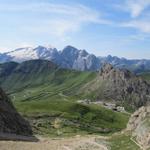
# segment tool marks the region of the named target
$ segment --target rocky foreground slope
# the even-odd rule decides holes
[[[98,143],[96,139],[97,139],[97,137],[91,136],[75,136],[77,137],[62,138],[54,139],[56,140],[49,138],[40,138],[38,142],[20,142],[12,141],[14,142],[5,141],[1,141],[0,144],[0,148],[3,150],[38,150],[108,150],[106,146],[102,143]]]
[[[86,85],[84,86],[83,90],[85,93],[89,93],[89,95],[93,96],[95,99],[100,100],[111,100],[116,102],[117,103],[123,104],[129,106],[130,106],[133,108],[137,108],[141,106],[146,105],[150,102],[150,84],[145,81],[141,78],[136,76],[136,75],[125,69],[120,69],[116,68],[109,64],[105,64],[101,69],[97,76],[94,80],[90,82]]]
[[[146,107],[142,107],[133,114],[132,115],[127,126],[127,130],[129,130],[133,132],[133,136],[140,145],[145,149],[146,149],[150,148],[150,106]]]
[[[24,120],[17,112],[13,106],[9,99],[3,91],[4,90],[0,89],[0,134],[6,133],[11,134],[11,133],[21,135],[30,135],[32,134],[32,130],[31,130],[30,126],[27,121]]]

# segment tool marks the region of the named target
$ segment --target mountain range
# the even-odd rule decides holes
[[[120,58],[116,56],[113,56],[109,55],[105,57],[95,56],[94,54],[90,54],[85,50],[80,50],[72,46],[67,46],[62,50],[58,50],[53,47],[49,47],[39,46],[34,48],[30,47],[21,48],[5,53],[1,53],[0,56],[0,63],[14,61],[19,63],[28,60],[38,59],[49,60],[53,62],[63,68],[72,69],[83,71],[94,71],[99,70],[101,66],[105,63],[107,63],[111,64],[116,67],[121,68],[125,68],[135,72],[136,73],[145,72],[149,72],[150,70],[150,60],[142,59],[132,59]]]

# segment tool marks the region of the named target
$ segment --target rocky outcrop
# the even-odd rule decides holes
[[[4,90],[0,89],[0,134],[5,133],[10,134],[27,135],[32,135],[32,131],[30,126],[28,122],[19,115],[15,109],[7,96],[3,91]]]
[[[116,102],[121,103],[125,105],[130,106],[133,108],[138,108],[149,103],[150,101],[150,84],[138,77],[136,75],[125,69],[122,69],[116,68],[109,64],[105,64],[101,69],[99,73],[95,79],[84,87],[84,91],[90,93],[94,93],[95,98],[97,99],[112,100]]]
[[[146,149],[150,148],[150,106],[148,107],[142,107],[134,113],[132,115],[129,121],[127,126],[127,130],[132,131],[132,135],[140,145]]]
[[[134,106],[139,107],[145,105],[150,102],[150,84],[138,77],[136,75],[125,69],[118,69],[109,64],[105,64],[102,68],[100,72],[100,78],[106,82],[105,87],[107,89],[105,93],[104,94],[109,97],[112,97],[113,99],[126,101],[126,102],[131,104],[134,108]]]

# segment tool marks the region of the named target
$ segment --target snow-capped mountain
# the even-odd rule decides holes
[[[56,48],[47,47],[39,46],[35,48],[30,47],[20,48],[10,52],[4,54],[10,57],[11,61],[22,62],[27,60],[36,59],[46,59],[51,60],[56,57],[58,56],[58,52]]]
[[[30,47],[21,48],[5,53],[0,54],[0,61],[1,63],[10,61],[21,62],[28,60],[36,59],[40,59],[49,60],[55,63],[61,67],[64,68],[79,70],[83,71],[87,70],[92,71],[99,70],[103,63],[109,63],[117,67],[122,68],[126,68],[132,71],[138,72],[145,71],[150,71],[150,60],[144,60],[146,59],[138,60],[130,60],[125,58],[121,58],[114,56],[109,55],[106,57],[98,57],[92,54],[90,54],[85,50],[80,50],[76,48],[71,46],[67,46],[62,50],[60,51],[53,47],[49,47],[39,46],[34,48]]]
[[[50,47],[39,46],[35,48],[28,47],[16,49],[16,50],[2,54],[0,54],[0,62],[6,62],[10,61],[21,62],[28,60],[35,59],[41,59],[50,60],[57,64],[63,68],[66,68],[80,70],[82,71],[87,70],[92,70],[90,71],[96,70],[100,67],[99,64],[99,59],[95,56],[91,54],[90,54],[84,50],[79,50],[71,46],[66,46],[62,51],[58,51],[56,48]]]

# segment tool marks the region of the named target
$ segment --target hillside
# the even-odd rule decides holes
[[[146,149],[150,148],[150,107],[142,107],[133,114],[132,115],[127,126],[127,130],[132,131],[132,135],[137,142],[145,149]]]
[[[61,69],[51,62],[50,61],[42,60],[30,60],[32,61],[27,61],[20,64],[12,62],[6,63],[0,65],[0,83],[1,85],[8,93],[17,91],[18,92],[22,90],[26,90],[26,88],[31,88],[29,89],[35,88],[40,91],[40,88],[49,89],[51,92],[47,91],[47,95],[52,95],[50,94],[52,91],[57,94],[60,92],[61,93],[68,91],[72,93],[77,90],[78,90],[80,86],[86,83],[94,78],[96,74],[95,73],[87,72],[81,72],[73,70],[71,70]],[[40,94],[40,92],[37,93]]]
[[[32,135],[32,131],[30,126],[28,122],[22,118],[16,110],[7,96],[3,91],[4,90],[0,89],[0,138],[2,138],[1,136],[4,134],[10,134],[14,133],[12,134],[25,135]]]
[[[57,67],[52,63],[47,61],[35,60],[36,61],[31,61],[25,62],[20,64],[12,62],[6,63],[0,65],[0,82],[2,87],[3,87],[6,91],[8,86],[10,90],[17,89],[17,86],[20,90],[20,88],[31,85],[32,83],[35,84],[42,84],[40,83],[44,82],[44,78],[50,73],[52,73],[52,71]]]

